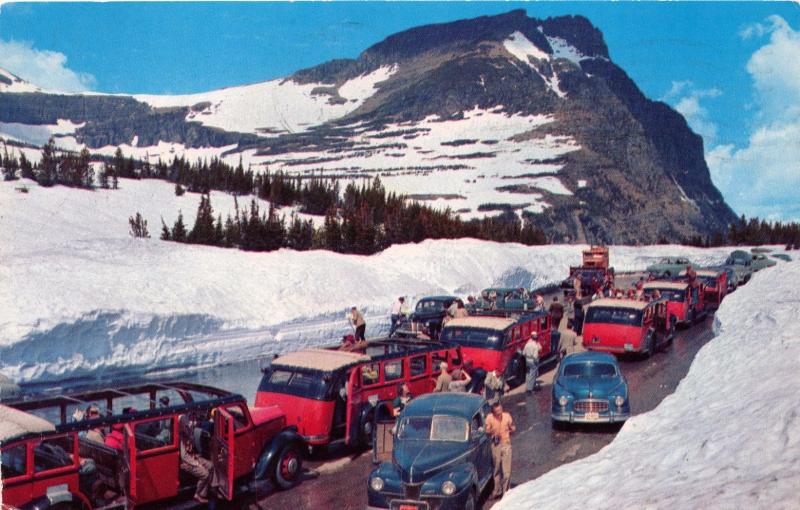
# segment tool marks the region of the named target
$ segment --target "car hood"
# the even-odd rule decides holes
[[[560,378],[558,382],[561,386],[574,395],[575,399],[596,398],[602,399],[607,397],[618,387],[622,384],[622,379],[618,378],[588,377],[578,377],[574,378]]]
[[[397,468],[404,483],[420,483],[443,470],[460,459],[469,450],[468,443],[449,442],[407,441],[399,441],[394,444],[393,455],[393,462]]]
[[[418,321],[426,321],[434,319],[440,319],[444,316],[445,312],[444,310],[437,312],[414,312],[412,315],[412,319]]]

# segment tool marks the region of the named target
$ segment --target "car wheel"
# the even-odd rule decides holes
[[[372,447],[373,426],[374,416],[371,412],[366,418],[364,422],[361,426],[360,435],[360,441],[362,446],[368,449]]]
[[[284,489],[291,489],[298,481],[302,471],[302,456],[301,451],[297,444],[293,443],[289,443],[282,448],[276,461],[273,479],[277,485]]]

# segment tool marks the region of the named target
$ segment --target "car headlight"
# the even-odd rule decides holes
[[[456,486],[452,481],[448,480],[442,483],[441,489],[442,493],[447,496],[450,496],[456,493]]]
[[[623,396],[619,395],[615,397],[615,403],[617,407],[622,407],[625,401],[625,399]]]
[[[384,482],[381,478],[376,476],[376,477],[371,478],[370,482],[370,486],[372,490],[376,492],[380,492],[383,488],[384,486]]]
[[[560,406],[564,407],[567,405],[568,401],[567,397],[563,395],[559,398],[559,402]]]

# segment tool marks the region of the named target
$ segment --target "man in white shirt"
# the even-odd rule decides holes
[[[538,372],[539,356],[542,348],[538,342],[538,332],[533,332],[530,338],[523,348],[523,353],[526,363],[526,392],[530,394],[536,389],[536,380],[538,376]]]
[[[391,310],[391,320],[390,331],[389,335],[391,336],[395,331],[402,316],[407,314],[407,308],[405,305],[405,298],[401,296],[397,301],[393,303]]]

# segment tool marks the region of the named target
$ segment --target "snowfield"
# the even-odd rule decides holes
[[[516,510],[553,508],[652,509],[743,508],[797,509],[799,504],[800,470],[800,417],[797,394],[800,383],[800,340],[795,323],[800,312],[800,262],[796,261],[759,272],[749,284],[726,299],[714,318],[716,337],[699,351],[684,381],[656,409],[630,419],[611,443],[596,454],[558,468],[509,492],[493,510]]]
[[[158,240],[162,216],[170,226],[182,209],[188,229],[192,225],[200,195],[188,193],[176,198],[171,184],[155,180],[120,180],[120,189],[88,191],[62,187],[42,188],[30,181],[0,182],[0,335],[0,372],[19,382],[53,380],[95,375],[109,369],[133,372],[214,365],[331,342],[350,330],[344,314],[354,304],[365,310],[369,335],[377,335],[387,329],[389,306],[401,294],[413,300],[429,294],[452,293],[463,296],[494,284],[533,287],[558,282],[567,275],[568,267],[579,263],[582,246],[552,246],[530,247],[470,240],[443,240],[396,246],[373,256],[342,255],[323,251],[254,253],[227,249],[177,244]],[[612,263],[618,271],[642,269],[659,256],[685,254],[701,265],[719,264],[731,250],[726,248],[696,249],[669,245],[646,247],[611,247]],[[152,239],[131,239],[127,219],[138,211],[148,220]],[[212,192],[212,207],[224,216],[233,209],[233,197]],[[29,188],[28,194],[14,191],[23,183]],[[249,204],[249,198],[240,198],[240,205]]]

